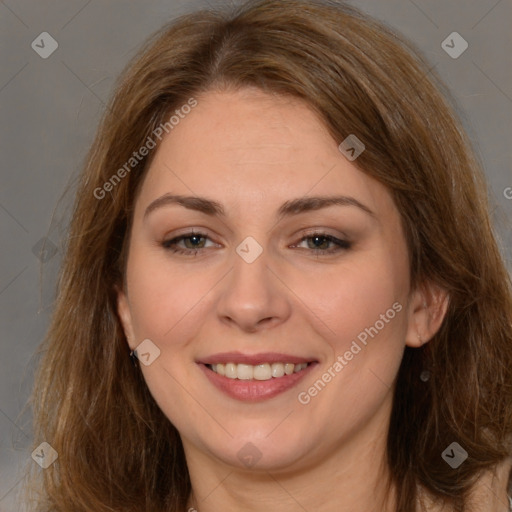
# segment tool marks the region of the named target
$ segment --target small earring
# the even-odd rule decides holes
[[[425,370],[421,372],[420,376],[420,380],[424,382],[427,382],[430,378],[430,372],[427,370]]]
[[[429,380],[431,375],[431,371],[427,370],[424,370],[421,372],[419,377],[422,382],[426,382]],[[420,335],[418,333],[418,339],[419,339],[421,344],[423,345],[424,343]]]
[[[138,367],[138,360],[136,350],[132,350],[129,355],[130,358],[134,367]]]

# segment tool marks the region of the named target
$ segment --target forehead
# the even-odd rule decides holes
[[[298,196],[340,193],[358,195],[372,209],[392,207],[390,196],[382,185],[362,172],[339,152],[338,145],[315,112],[302,101],[290,97],[270,95],[255,89],[243,89],[239,91],[210,92],[197,97],[198,105],[178,123],[164,138],[147,173],[140,196],[141,202],[146,204],[160,194],[171,193],[206,196],[256,209],[266,207],[273,202],[277,204]]]

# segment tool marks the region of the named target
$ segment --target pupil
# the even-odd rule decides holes
[[[193,246],[193,248],[197,247],[196,242],[200,242],[198,241],[202,238],[201,237],[200,235],[193,235],[189,237],[188,238],[189,242],[191,242]]]
[[[314,242],[316,247],[318,248],[319,246],[324,245],[321,243],[319,244],[315,243],[321,240],[326,240],[325,237],[319,236],[314,236],[313,239]]]

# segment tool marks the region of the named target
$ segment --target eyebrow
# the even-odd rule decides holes
[[[335,205],[340,206],[351,206],[356,207],[372,217],[376,218],[375,213],[365,205],[353,197],[347,196],[319,196],[313,197],[309,196],[286,201],[279,207],[277,214],[277,219],[324,208]],[[203,197],[165,194],[152,202],[146,209],[144,214],[144,218],[156,210],[169,205],[179,205],[191,210],[197,211],[210,216],[226,217],[224,207],[219,202]]]

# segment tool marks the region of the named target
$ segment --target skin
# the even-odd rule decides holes
[[[405,346],[417,347],[429,340],[440,327],[448,301],[445,291],[428,284],[417,290],[410,290],[408,256],[400,217],[388,191],[346,159],[315,114],[301,102],[247,88],[240,91],[212,91],[198,97],[198,105],[163,140],[151,164],[136,201],[127,264],[126,289],[118,291],[118,311],[131,349],[148,338],[161,350],[158,359],[140,369],[155,400],[181,434],[193,487],[189,505],[202,512],[225,511],[314,510],[321,512],[392,511],[393,492],[386,502],[384,484],[386,480],[385,447],[395,379]],[[227,350],[245,353],[281,352],[318,360],[318,366],[297,386],[273,398],[254,404],[231,399],[211,385],[195,361],[200,358]],[[376,322],[397,301],[404,307],[306,406],[297,401],[298,392],[307,390],[350,346],[359,333]],[[276,212],[283,202],[308,195],[344,195],[354,197],[374,212],[374,217],[354,206],[336,206],[300,214],[277,221]],[[144,217],[145,210],[154,200],[167,193],[206,197],[224,205],[226,217],[214,217],[176,205],[162,206]],[[323,257],[315,254],[313,240],[302,240],[314,229],[342,239],[348,236],[353,246]],[[161,243],[191,231],[189,227],[206,234],[208,238],[181,240],[179,248],[204,247],[195,255],[175,254]],[[249,235],[264,249],[253,263],[246,263],[234,249]],[[247,468],[237,454],[249,442],[255,445],[262,456],[253,468]],[[320,239],[321,248],[337,247]]]

